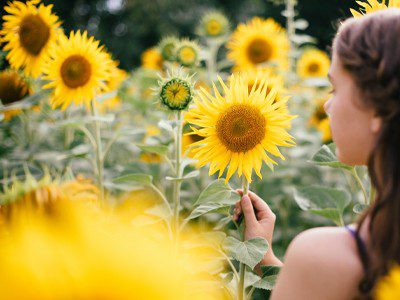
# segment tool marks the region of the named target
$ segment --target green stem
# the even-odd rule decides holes
[[[104,169],[104,165],[102,149],[101,136],[101,131],[100,124],[98,120],[94,120],[95,143],[96,166],[97,176],[98,185],[100,190],[100,201],[101,205],[104,205],[105,198],[104,195],[105,194],[104,187],[104,180],[103,175]],[[96,118],[97,116],[97,111],[95,105],[95,100],[92,100],[91,105],[91,112],[93,117]]]
[[[364,197],[364,204],[367,205],[368,205],[368,197],[366,191],[360,178],[354,166],[351,171],[351,173],[355,179],[357,183],[361,189]]]
[[[289,44],[290,48],[289,47],[290,59],[290,71],[292,72],[294,69],[294,58],[292,54],[293,54],[294,46],[293,37],[295,34],[294,18],[295,14],[294,8],[295,6],[295,1],[293,0],[287,0],[286,3],[287,28],[287,32],[289,40]]]
[[[209,53],[208,57],[206,61],[207,70],[208,74],[208,78],[211,83],[212,83],[216,76],[217,72],[217,56],[220,45],[219,43],[212,42],[210,43],[209,44]]]
[[[239,273],[238,292],[238,299],[240,300],[244,300],[245,298],[245,285],[244,287],[245,279],[245,275],[246,271],[245,269],[246,267],[244,263],[240,263],[239,268]],[[243,195],[247,195],[249,191],[249,183],[244,175],[242,178],[242,181]],[[243,232],[241,237],[243,242],[245,239],[244,232]],[[244,221],[245,220],[241,221],[244,222]]]
[[[178,179],[182,177],[181,163],[182,149],[182,122],[183,124],[182,116],[182,112],[178,110],[177,115],[176,137],[175,140],[175,178],[178,180],[174,180],[173,187],[173,196],[174,210],[173,217],[175,237],[177,241],[179,240],[180,222],[179,218],[180,200],[180,195],[181,181]]]

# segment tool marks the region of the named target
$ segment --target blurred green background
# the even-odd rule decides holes
[[[66,31],[81,29],[87,29],[89,33],[100,39],[121,63],[121,67],[128,70],[140,64],[140,55],[147,48],[155,45],[164,34],[176,34],[180,36],[194,37],[194,30],[201,15],[208,10],[217,9],[225,13],[230,18],[233,27],[239,22],[243,22],[254,16],[267,17],[272,17],[283,25],[284,19],[281,15],[284,5],[275,3],[271,0],[91,0],[87,1],[79,0],[45,0],[44,3],[54,3],[54,10],[63,21],[63,25]],[[310,25],[306,32],[317,39],[319,48],[326,50],[329,45],[336,30],[338,20],[350,17],[349,7],[355,7],[355,1],[345,0],[298,0],[298,11],[300,16],[309,21]],[[1,6],[5,6],[8,0],[0,0]],[[1,9],[2,16],[5,9]]]

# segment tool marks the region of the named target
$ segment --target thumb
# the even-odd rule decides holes
[[[253,206],[250,199],[248,195],[244,195],[242,198],[241,204],[242,210],[244,214],[246,227],[249,227],[256,223],[257,223],[257,221],[253,207]]]

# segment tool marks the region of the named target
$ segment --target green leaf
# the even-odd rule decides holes
[[[220,203],[233,205],[240,200],[239,194],[235,191],[223,180],[216,180],[208,185],[203,191],[195,203],[195,205],[206,203]]]
[[[328,145],[323,145],[320,149],[312,158],[310,162],[322,166],[328,166],[334,168],[340,168],[348,170],[350,170],[354,167],[349,166],[338,161],[338,159],[335,154],[335,144],[332,143]]]
[[[271,276],[266,276],[254,283],[253,286],[260,289],[268,290],[272,290],[274,287],[276,283],[277,275],[269,275]]]
[[[243,242],[236,239],[237,238],[229,237],[223,242],[223,248],[230,253],[232,257],[240,262],[244,263],[252,269],[261,261],[267,251],[269,247],[268,243],[265,239],[257,237]]]
[[[194,170],[196,171],[193,171],[187,174],[181,178],[177,178],[168,176],[167,175],[166,180],[175,181],[184,181],[184,180],[193,178],[198,176],[200,172],[198,170]]]
[[[330,219],[334,221],[337,225],[341,225],[341,217],[343,214],[344,209],[348,206],[351,200],[350,194],[346,191],[332,188],[316,186],[307,187],[296,189],[294,193],[294,199],[301,209]]]
[[[143,174],[128,174],[114,179],[113,182],[115,183],[132,184],[151,185],[152,185],[152,182],[153,178],[151,175]]]
[[[281,267],[273,265],[268,265],[270,266],[261,265],[260,268],[262,272],[262,277],[274,275],[278,275],[281,269]]]
[[[207,204],[204,204],[199,206],[193,210],[191,214],[187,217],[187,220],[195,219],[196,218],[207,213],[213,212],[217,212],[219,209],[227,207],[229,205],[218,203],[211,203]]]
[[[139,147],[142,151],[143,151],[164,156],[168,153],[168,147],[163,145],[153,145],[155,146],[149,145],[139,145],[141,144],[135,146]]]

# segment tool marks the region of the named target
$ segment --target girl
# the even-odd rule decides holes
[[[265,265],[283,265],[274,290],[271,299],[369,299],[373,296],[373,288],[377,281],[388,272],[393,263],[400,263],[400,14],[400,9],[389,9],[357,18],[352,18],[342,24],[333,42],[333,56],[329,76],[333,89],[332,97],[324,106],[329,116],[333,139],[337,147],[337,156],[341,162],[351,165],[367,165],[372,182],[377,192],[374,203],[355,225],[343,228],[329,227],[312,229],[302,233],[293,240],[287,251],[284,265],[273,253],[272,244],[275,216],[266,203],[252,192],[244,196],[236,205],[234,219],[237,219],[242,212],[245,217],[245,238],[263,237],[271,244],[271,250],[266,253],[261,263]]]

